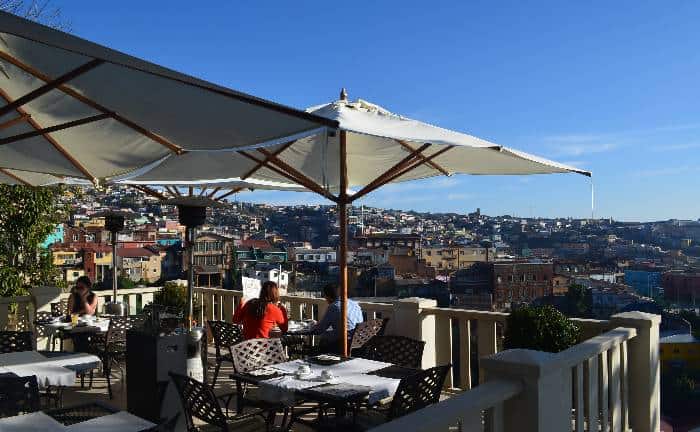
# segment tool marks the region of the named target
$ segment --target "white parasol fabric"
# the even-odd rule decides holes
[[[0,168],[88,179],[93,182],[134,172],[170,156],[196,151],[262,147],[318,133],[325,127],[337,127],[335,122],[194,78],[0,11]],[[6,173],[0,181],[13,182]]]
[[[392,167],[424,146],[424,152],[414,158],[413,167],[387,182],[399,182],[441,175],[463,174],[480,175],[518,175],[564,173],[576,173],[590,176],[589,172],[540,157],[502,146],[462,133],[441,128],[394,114],[379,106],[362,100],[353,101],[339,100],[325,105],[309,108],[308,112],[339,122],[339,129],[346,132],[348,187],[357,191],[368,185]],[[300,173],[330,193],[338,193],[340,181],[339,133],[332,131],[325,132],[255,151],[242,151],[238,149],[214,152],[199,152],[169,158],[151,170],[129,180],[162,185],[162,180],[168,179],[184,186],[190,184],[213,185],[225,183],[222,179],[250,174],[246,181],[253,182],[258,181],[281,185],[295,182],[279,171],[289,172],[285,165]],[[260,162],[267,157],[265,152],[275,153],[280,163],[272,162],[261,166]]]

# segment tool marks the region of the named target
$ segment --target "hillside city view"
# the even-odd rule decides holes
[[[357,432],[700,432],[700,203],[696,179],[700,170],[699,2],[560,2],[400,1],[328,3],[315,0],[294,3],[41,0],[0,0],[0,432],[263,432],[353,431]]]

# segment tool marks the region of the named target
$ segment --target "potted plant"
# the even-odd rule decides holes
[[[563,314],[551,306],[527,306],[514,310],[507,319],[505,332],[504,349],[510,349],[521,348],[556,353],[564,350],[578,343],[581,335],[581,329]]]

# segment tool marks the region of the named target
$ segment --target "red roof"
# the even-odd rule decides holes
[[[150,257],[157,254],[152,251],[148,249],[144,248],[119,248],[117,251],[117,256],[127,258],[146,257]]]

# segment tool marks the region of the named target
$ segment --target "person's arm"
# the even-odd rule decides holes
[[[277,305],[278,313],[276,319],[276,323],[280,329],[282,333],[286,333],[288,330],[288,317],[287,312],[285,308],[282,304]]]
[[[248,303],[247,302],[245,303],[241,303],[234,313],[232,320],[233,322],[237,324],[241,324],[243,323],[243,319],[245,315],[245,311],[247,307]]]
[[[87,300],[85,304],[85,313],[89,315],[95,315],[97,308],[98,303],[98,299],[96,295],[92,294],[89,294],[86,300]]]
[[[74,295],[72,292],[69,296],[67,303],[67,309],[65,312],[65,316],[70,316],[71,314],[72,308],[73,310]]]
[[[326,312],[320,322],[315,325],[311,330],[311,333],[316,334],[321,334],[329,329],[332,325],[334,329],[338,324],[339,311],[334,303],[327,308]]]

